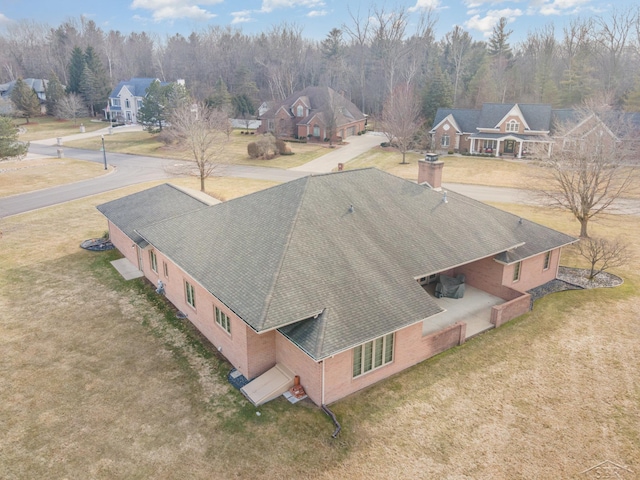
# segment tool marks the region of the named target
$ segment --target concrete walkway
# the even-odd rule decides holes
[[[110,135],[109,131],[110,127],[106,127],[98,130],[88,132],[69,135],[61,137],[63,148],[66,141],[67,142],[88,138],[99,137],[102,135]],[[143,127],[140,125],[125,125],[112,128],[112,134],[125,133],[137,131],[142,131]],[[31,141],[30,143],[39,145],[50,146],[57,146],[57,138],[46,139]]]
[[[289,170],[298,172],[317,173],[328,173],[337,168],[339,163],[346,163],[384,141],[384,137],[370,133],[358,136],[352,136],[347,139],[347,144],[331,150],[326,154],[300,166],[291,168]]]

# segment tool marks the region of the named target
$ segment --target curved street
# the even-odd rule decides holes
[[[167,179],[175,177],[169,170],[180,161],[171,159],[107,152],[107,163],[116,168],[110,173],[91,179],[31,192],[0,198],[0,218],[7,217],[141,183]],[[268,167],[229,165],[220,165],[216,167],[215,176],[223,176],[284,182],[311,174],[329,172],[336,168],[339,163],[346,163],[361,154],[380,143],[380,136],[373,134],[351,137],[348,145],[334,150],[304,165],[287,170]],[[510,188],[464,184],[444,183],[443,187],[483,202],[515,203],[529,205],[535,205],[539,203],[530,191]],[[104,160],[102,151],[76,149],[64,147],[65,156],[102,164]],[[31,142],[29,154],[57,157],[56,139]],[[640,215],[640,200],[630,199],[621,199],[607,212],[621,214]],[[107,129],[96,131],[64,138],[68,140],[80,137],[95,137],[107,133]]]

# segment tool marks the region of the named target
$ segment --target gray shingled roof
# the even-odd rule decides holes
[[[313,86],[306,88],[291,95],[284,100],[276,103],[266,112],[261,117],[262,119],[273,118],[278,110],[283,107],[292,115],[291,107],[298,99],[302,99],[306,105],[310,106],[311,112],[304,119],[300,119],[300,124],[306,124],[317,113],[321,113],[327,103],[330,102],[336,109],[336,115],[337,125],[340,126],[358,120],[362,120],[366,117],[353,103],[329,87],[321,87]]]
[[[113,89],[108,98],[117,98],[120,91],[124,86],[136,97],[146,97],[146,91],[154,80],[159,80],[155,78],[131,78],[131,79],[124,81],[119,82],[117,86]],[[168,82],[160,82],[163,86],[168,84]]]
[[[526,241],[531,252],[569,243],[573,238],[529,222],[521,224],[518,217],[451,192],[445,204],[440,193],[374,169],[365,169],[303,178],[218,205],[138,228],[138,233],[177,264],[258,332],[277,328],[316,360],[323,358],[429,317],[442,311],[414,278],[507,251]]]
[[[478,128],[495,128],[498,123],[503,119],[516,104],[507,104],[485,103],[481,109],[456,109],[438,108],[433,124],[434,128],[451,113],[464,133],[469,133],[476,132]],[[550,105],[540,104],[518,104],[518,105],[530,129],[536,131],[549,131],[551,128],[552,110]]]
[[[480,113],[480,109],[459,109],[439,108],[436,113],[433,125],[436,126],[440,123],[451,113],[458,124],[463,133],[467,133],[476,132]]]
[[[134,194],[99,205],[96,208],[137,244],[141,246],[146,246],[146,241],[136,233],[136,229],[145,225],[206,207],[208,204],[191,196],[180,189],[170,184],[163,184]]]

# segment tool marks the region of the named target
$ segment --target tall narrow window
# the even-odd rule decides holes
[[[168,264],[167,263],[163,261],[163,270],[165,278],[168,278],[169,276]]]
[[[189,282],[185,281],[185,290],[186,300],[189,305],[195,309],[196,305],[195,296],[195,291],[193,286]]]
[[[125,104],[126,108],[130,108],[130,102],[129,98],[126,98],[125,100]]]
[[[381,367],[393,361],[394,343],[394,333],[376,339],[354,348],[353,353],[353,367],[352,374],[354,378],[363,374]]]
[[[513,282],[517,282],[520,278],[521,270],[521,262],[517,262],[514,266],[513,277]]]
[[[545,253],[545,254],[543,266],[543,270],[548,270],[550,266],[551,252],[552,251],[549,251]]]
[[[298,117],[302,117],[303,115],[303,107],[300,105],[297,106],[296,116]]]
[[[446,147],[448,147],[450,144],[450,137],[448,134],[444,134],[441,138],[441,146]]]
[[[230,333],[230,321],[228,316],[217,307],[214,307],[214,313],[216,323],[222,327],[228,333]]]
[[[157,258],[155,253],[152,249],[149,253],[150,255],[150,259],[151,269],[155,272],[157,273]]]

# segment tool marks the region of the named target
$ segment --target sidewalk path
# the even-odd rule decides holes
[[[338,163],[346,163],[384,141],[384,137],[369,133],[361,136],[352,136],[348,138],[348,144],[332,150],[328,153],[305,164],[297,167],[290,168],[291,171],[314,173],[327,173],[338,167]]]
[[[88,138],[111,135],[109,133],[109,126],[98,130],[88,132],[69,135],[61,137],[63,146],[64,147],[65,142]],[[123,126],[113,127],[113,134],[133,132],[136,131],[142,131],[143,127],[140,125],[127,125]],[[45,139],[32,141],[29,143],[33,144],[47,146],[57,146],[57,138],[53,138],[49,139]]]

